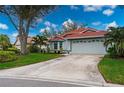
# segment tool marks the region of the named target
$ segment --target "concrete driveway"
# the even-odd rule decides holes
[[[98,63],[103,55],[67,55],[67,56],[51,60],[48,61],[26,66],[16,68],[4,70],[0,70],[0,77],[13,77],[20,78],[18,77],[28,78],[46,79],[51,80],[62,81],[75,82],[79,84],[83,83],[87,83],[91,84],[100,85],[102,86],[105,82],[103,78],[99,72],[97,66]]]

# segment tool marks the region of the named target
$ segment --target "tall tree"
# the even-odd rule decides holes
[[[42,35],[48,38],[52,37],[51,36],[51,34],[49,30],[45,29],[44,30],[42,33]]]
[[[37,19],[43,17],[50,12],[51,12],[51,10],[55,9],[55,6],[43,5],[42,6],[30,5],[31,6],[25,5],[22,6],[18,5],[10,5],[6,6],[0,6],[0,13],[2,13],[6,15],[9,19],[10,21],[18,32],[19,36],[19,38],[21,46],[21,54],[27,54],[27,40],[30,28],[30,27],[34,27],[35,25],[36,23],[37,25]]]
[[[74,22],[70,19],[69,19],[63,23],[63,28],[64,32],[72,31],[73,30],[77,29],[78,26],[76,22]]]
[[[63,23],[63,32],[67,32],[77,29],[84,27],[88,26],[86,25],[88,24],[84,24],[77,22],[75,22],[70,19],[69,19]]]
[[[0,45],[1,45],[3,50],[6,50],[7,48],[10,44],[10,40],[8,36],[3,34],[1,34],[0,37]]]

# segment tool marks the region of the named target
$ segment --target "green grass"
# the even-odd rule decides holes
[[[46,54],[36,53],[32,53],[27,55],[22,56],[18,56],[17,59],[18,60],[8,62],[0,63],[0,69],[5,69],[12,68],[16,67],[23,66],[36,63],[45,61],[56,58],[60,57],[62,55],[56,54]]]
[[[111,83],[124,84],[124,58],[120,58],[116,59],[110,58],[106,56],[105,56],[98,65],[100,71],[106,81]]]

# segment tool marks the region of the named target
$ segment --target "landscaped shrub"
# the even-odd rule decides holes
[[[38,53],[40,51],[39,47],[36,46],[36,45],[32,45],[28,47],[29,51],[29,52],[34,53]]]
[[[117,52],[115,48],[116,47],[109,47],[107,51],[110,57],[116,57],[117,56]]]
[[[20,54],[20,50],[14,47],[10,48],[8,48],[8,51],[12,51],[16,53],[16,54]]]
[[[0,63],[5,62],[12,61],[16,59],[17,58],[15,54],[15,52],[9,51],[0,51]]]

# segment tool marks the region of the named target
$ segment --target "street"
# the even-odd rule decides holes
[[[44,81],[32,80],[20,79],[6,78],[0,78],[0,87],[82,87],[84,86],[71,84],[64,83],[52,82],[48,81]]]

